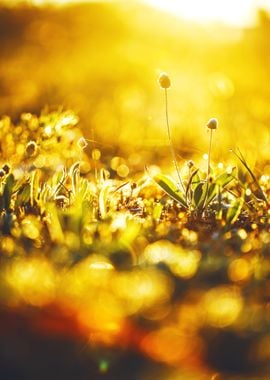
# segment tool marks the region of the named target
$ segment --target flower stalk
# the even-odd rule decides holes
[[[211,158],[212,144],[213,134],[213,130],[216,130],[218,125],[218,122],[216,118],[213,118],[209,120],[206,126],[207,126],[208,129],[210,129],[209,149],[208,152],[208,162],[207,177],[209,178],[211,170]]]
[[[164,89],[165,103],[165,110],[166,126],[167,130],[168,138],[171,154],[175,168],[178,178],[179,182],[178,186],[180,191],[181,187],[184,192],[185,190],[181,176],[179,167],[177,162],[176,155],[172,140],[171,131],[169,120],[168,109],[168,88],[170,88],[171,82],[169,77],[167,73],[161,73],[159,79],[159,84],[162,89]]]

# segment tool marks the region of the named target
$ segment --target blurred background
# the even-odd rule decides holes
[[[193,157],[201,158],[206,151],[209,137],[205,127],[209,117],[217,117],[221,125],[214,138],[213,156],[216,161],[233,160],[228,149],[240,147],[251,166],[257,161],[263,164],[265,172],[269,172],[270,91],[269,87],[270,31],[269,1],[244,0],[235,2],[206,0],[202,1],[97,1],[93,2],[40,0],[31,1],[1,0],[0,8],[0,115],[9,115],[16,121],[22,112],[33,112],[39,114],[46,106],[50,111],[60,108],[73,110],[79,115],[84,136],[97,141],[102,151],[122,156],[137,170],[143,170],[144,165],[158,162],[162,165],[170,157],[164,120],[164,95],[158,85],[157,78],[161,71],[169,72],[172,84],[169,94],[169,113],[175,145],[180,161]]]

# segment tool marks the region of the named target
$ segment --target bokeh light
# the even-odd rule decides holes
[[[12,378],[13,373],[22,373],[21,379],[44,370],[44,377],[64,362],[65,379],[105,378],[227,380],[250,378],[262,374],[269,378],[270,266],[269,258],[270,186],[269,38],[270,34],[269,1],[118,1],[11,1],[0,1],[0,171],[0,379]],[[169,73],[171,87],[160,88],[157,79],[164,70]],[[175,159],[178,164],[181,181],[177,178]],[[168,143],[168,130],[172,141]]]

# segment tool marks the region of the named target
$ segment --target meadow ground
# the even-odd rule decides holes
[[[198,26],[143,6],[95,3],[61,8],[38,8],[27,6],[0,9],[1,50],[0,73],[0,164],[0,376],[6,380],[52,379],[217,380],[267,380],[270,374],[270,251],[269,214],[270,174],[269,145],[269,48],[270,20],[266,12],[259,12],[257,26],[244,29],[221,26]]]

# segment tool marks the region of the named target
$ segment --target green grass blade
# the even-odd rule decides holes
[[[15,184],[15,180],[13,174],[10,174],[7,178],[3,193],[4,207],[4,209],[8,210],[10,206],[10,203],[13,190],[14,184]]]
[[[215,183],[221,187],[222,188],[223,188],[227,185],[233,180],[235,179],[236,171],[236,167],[234,167],[232,171],[232,173],[224,173],[220,175],[216,178]]]
[[[15,205],[16,207],[20,207],[24,205],[29,202],[30,198],[31,189],[31,185],[28,183],[25,184],[25,185],[21,187],[21,188],[17,193],[16,202],[15,200]]]
[[[47,214],[48,216],[46,220],[47,227],[52,241],[56,243],[63,243],[65,239],[64,236],[64,232],[63,232],[59,217],[57,210],[57,209],[54,203],[50,202],[51,203],[47,203]]]
[[[39,171],[37,170],[32,173],[30,183],[30,203],[32,207],[38,199],[39,189],[39,182],[40,178]]]
[[[190,192],[192,192],[192,184],[194,183],[193,180],[197,175],[199,170],[200,169],[196,169],[190,176],[188,183],[187,183],[185,195],[186,195],[186,199],[188,199],[189,193]]]
[[[173,199],[177,202],[179,202],[183,207],[188,208],[187,201],[186,203],[185,197],[182,192],[178,189],[177,184],[170,178],[169,177],[162,174],[157,174],[152,177],[155,182]]]
[[[233,224],[236,221],[240,214],[243,206],[244,204],[244,198],[242,195],[242,197],[235,200],[232,204],[227,213],[226,218],[226,224],[229,225]]]
[[[217,183],[214,183],[210,184],[210,185],[208,189],[207,198],[205,203],[205,207],[209,205],[215,198],[218,194],[218,191],[219,185],[215,184]]]
[[[265,194],[258,181],[256,177],[250,168],[247,162],[239,148],[238,149],[238,153],[234,152],[236,151],[231,150],[232,152],[239,160],[246,169],[250,175],[258,190],[260,194],[262,201],[263,199],[268,206],[269,206],[269,202]]]
[[[198,184],[194,191],[193,198],[193,204],[195,208],[199,210],[203,210],[205,201],[207,197],[208,187],[208,183],[206,182],[202,182]]]

